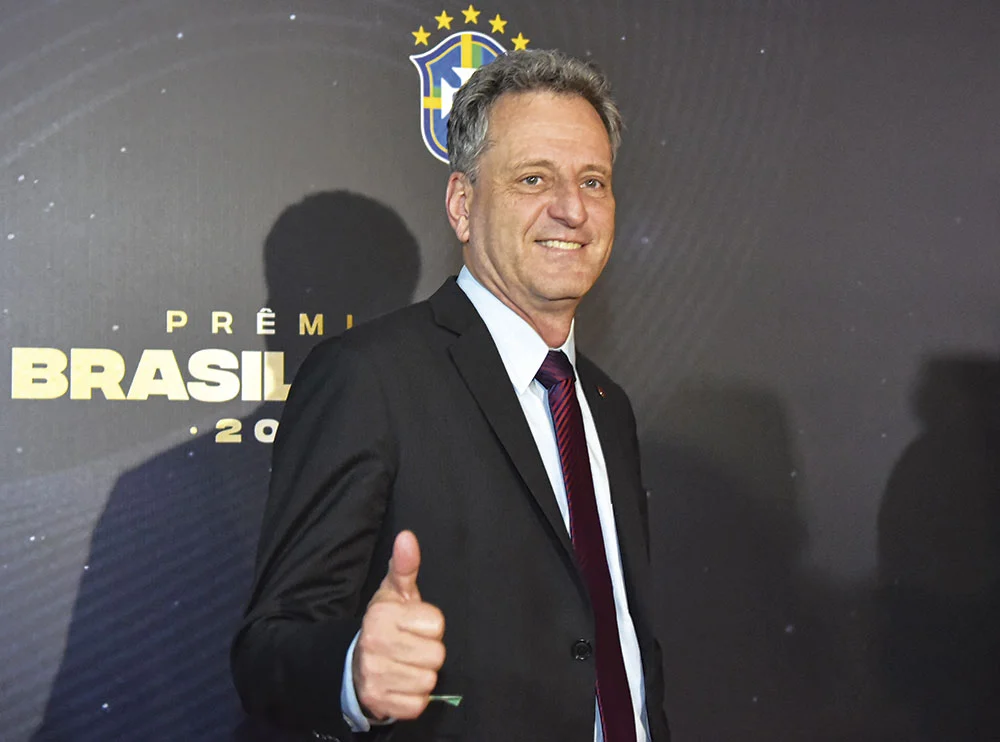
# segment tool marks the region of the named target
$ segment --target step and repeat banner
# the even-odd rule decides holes
[[[444,213],[444,127],[454,94],[471,70],[510,49],[557,48],[601,64],[614,84],[628,127],[615,172],[619,228],[612,262],[578,316],[578,343],[628,389],[637,412],[650,504],[658,630],[663,642],[668,714],[677,740],[992,740],[1000,738],[1000,193],[1000,7],[994,2],[761,0],[445,4],[388,0],[5,0],[0,3],[0,392],[0,739],[50,741],[278,739],[243,719],[228,673],[228,645],[246,597],[268,477],[270,448],[294,371],[315,342],[430,294],[462,260]]]

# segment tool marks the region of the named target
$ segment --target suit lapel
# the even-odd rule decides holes
[[[453,280],[449,280],[429,301],[439,324],[459,334],[449,350],[456,367],[534,500],[541,513],[571,564],[575,565],[572,545],[534,440],[519,403],[512,389],[509,377],[487,328],[465,295]]]

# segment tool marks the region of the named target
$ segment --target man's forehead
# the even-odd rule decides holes
[[[600,116],[597,110],[589,100],[581,94],[573,91],[556,91],[540,88],[532,90],[505,92],[495,99],[490,106],[488,111],[487,120],[492,121],[499,111],[504,116],[511,115],[515,116],[527,109],[534,103],[541,101],[551,101],[557,103],[574,104],[585,104],[600,121]],[[581,110],[586,110],[580,105]]]
[[[568,125],[592,124],[595,131],[600,131],[600,141],[607,144],[609,165],[611,160],[611,148],[610,137],[600,115],[591,103],[584,96],[571,92],[564,93],[544,90],[503,93],[492,105],[488,114],[484,153],[494,148],[500,138],[504,139],[505,149],[522,150],[519,159],[529,159],[530,135],[534,130],[516,132],[514,137],[505,136],[510,128],[519,128],[523,125],[535,123],[532,117],[538,115],[536,103],[568,104],[577,110],[560,115],[560,123],[564,122]]]

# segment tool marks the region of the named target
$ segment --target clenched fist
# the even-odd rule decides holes
[[[353,672],[356,695],[367,716],[374,719],[414,719],[422,713],[437,682],[437,673],[445,660],[444,631],[444,616],[436,606],[422,601],[416,584],[420,563],[420,549],[415,535],[409,531],[401,531],[396,537],[387,573],[366,609],[353,659]]]

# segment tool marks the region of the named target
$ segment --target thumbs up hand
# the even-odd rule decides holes
[[[422,713],[437,682],[437,673],[445,660],[444,633],[444,616],[437,607],[422,601],[417,585],[420,557],[419,543],[411,531],[402,531],[397,535],[387,573],[366,609],[353,659],[353,673],[356,695],[367,716],[374,719],[414,719]]]

